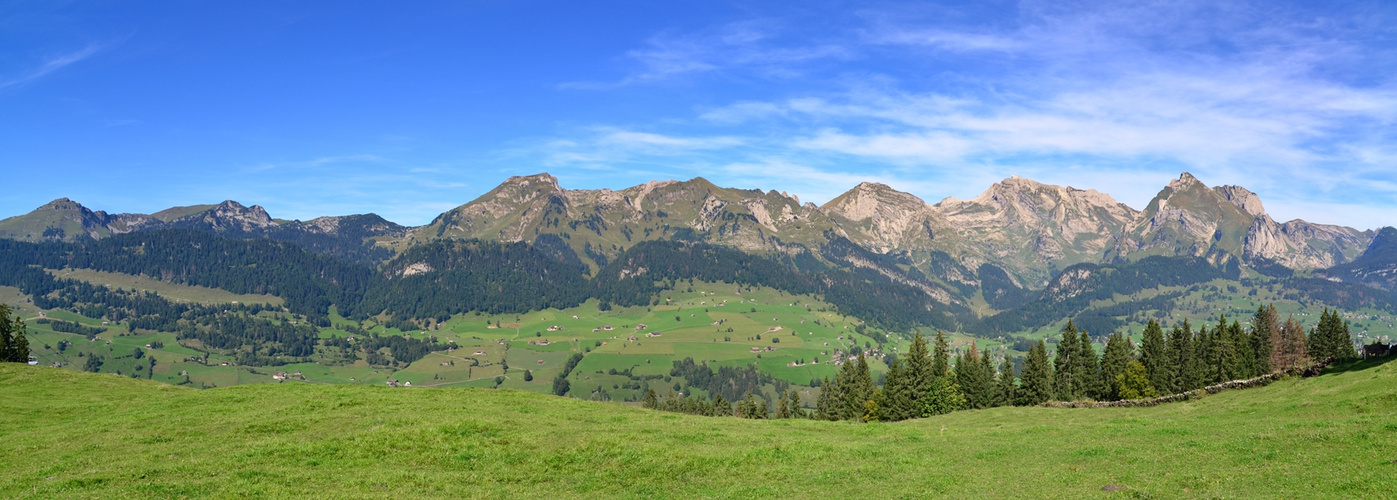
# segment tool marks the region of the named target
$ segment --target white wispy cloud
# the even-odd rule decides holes
[[[0,81],[0,88],[22,85],[39,79],[61,69],[89,58],[107,48],[111,44],[90,44],[82,49],[54,56],[46,59],[36,67],[23,74]]]
[[[559,87],[571,89],[608,89],[638,84],[662,81],[689,75],[740,69],[766,77],[789,78],[802,75],[799,68],[802,63],[825,59],[842,59],[852,57],[852,52],[839,44],[821,43],[793,46],[781,46],[778,41],[784,28],[776,23],[764,21],[747,21],[728,24],[710,31],[682,34],[666,33],[652,36],[643,47],[625,53],[625,60],[635,68],[624,77],[615,81],[583,81],[562,83]]]
[[[1212,184],[1242,184],[1260,193],[1277,219],[1307,217],[1362,226],[1397,224],[1397,147],[1397,85],[1396,50],[1376,45],[1397,10],[1358,8],[1316,16],[1300,4],[1192,2],[1146,3],[1023,1],[1007,23],[967,26],[912,16],[871,14],[867,24],[799,40],[776,40],[763,25],[729,25],[730,42],[715,34],[658,37],[628,55],[646,68],[631,78],[658,79],[688,73],[718,71],[761,58],[741,56],[745,47],[757,47],[773,61],[799,61],[797,54],[847,58],[884,57],[873,71],[839,75],[845,89],[814,88],[771,99],[736,99],[728,105],[701,107],[693,117],[660,121],[641,135],[570,135],[568,147],[549,150],[553,164],[617,161],[688,170],[700,165],[736,181],[769,181],[769,188],[800,184],[803,197],[822,198],[877,176],[933,202],[946,195],[971,196],[1012,172],[1046,182],[1098,189],[1140,209],[1177,172],[1188,170]],[[899,71],[904,62],[927,63],[935,72]],[[840,49],[827,53],[817,50],[828,43]]]

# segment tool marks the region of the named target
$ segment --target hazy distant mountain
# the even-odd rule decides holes
[[[373,214],[318,218],[307,222],[274,220],[262,207],[255,205],[249,207],[232,200],[213,205],[200,205],[170,208],[150,215],[126,213],[110,215],[102,211],[93,211],[65,197],[49,203],[27,214],[0,221],[0,237],[28,241],[78,241],[100,239],[116,234],[163,229],[191,229],[237,238],[268,238],[299,243],[313,250],[354,260],[381,260],[391,257],[394,252],[387,247],[376,247],[372,239],[380,237],[393,238],[403,236],[407,229]]]

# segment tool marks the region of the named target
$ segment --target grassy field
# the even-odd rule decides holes
[[[72,279],[114,288],[154,292],[173,301],[209,304],[225,304],[232,303],[282,305],[283,301],[280,297],[262,294],[237,294],[220,289],[171,283],[143,276],[99,271],[88,269],[47,270],[58,278]]]
[[[646,383],[654,387],[686,386],[684,379],[641,382],[645,375],[668,375],[673,361],[689,358],[715,366],[753,366],[774,377],[801,386],[835,373],[837,366],[831,363],[837,353],[877,346],[872,336],[858,333],[862,321],[834,312],[833,307],[815,297],[785,294],[775,289],[698,282],[659,294],[656,305],[600,310],[594,301],[563,310],[554,309],[518,314],[460,314],[425,331],[405,332],[368,323],[361,325],[380,335],[434,336],[456,348],[431,354],[407,367],[373,367],[361,360],[348,364],[337,361],[338,351],[322,348],[312,361],[277,367],[237,366],[234,356],[213,353],[204,364],[197,345],[181,346],[173,333],[129,332],[124,324],[103,325],[102,320],[62,311],[44,311],[50,317],[106,328],[94,339],[56,331],[31,321],[31,342],[41,364],[82,369],[86,356],[99,355],[105,361],[100,371],[200,387],[273,382],[274,371],[301,372],[307,382],[338,384],[382,384],[391,379],[428,387],[494,387],[496,377],[503,377],[502,387],[550,394],[553,380],[573,352],[587,355],[570,376],[572,395],[617,401],[638,400]],[[1155,289],[1098,303],[1098,307],[1170,292],[1188,292],[1175,300],[1174,314],[1162,318],[1166,328],[1186,318],[1195,324],[1212,324],[1220,313],[1246,323],[1257,305],[1274,303],[1283,317],[1292,315],[1310,327],[1325,306],[1285,299],[1285,290],[1270,286],[1258,286],[1255,296],[1222,280],[1191,287]],[[150,289],[172,298],[205,302],[280,300],[274,297],[238,295],[215,289],[181,286],[133,276],[84,270],[63,270],[59,275],[127,288]],[[1396,321],[1388,311],[1344,311],[1360,340],[1397,338]],[[972,340],[994,357],[1023,355],[996,339],[976,338],[965,333],[947,332],[953,350],[966,348]],[[23,318],[36,318],[39,312],[18,290],[0,286],[0,301],[16,306]],[[1120,318],[1138,342],[1150,310]],[[351,321],[332,315],[333,328],[321,329],[321,337],[347,337]],[[1017,335],[1055,339],[1067,320]],[[886,353],[905,353],[909,343],[904,334],[887,334]],[[165,346],[147,353],[158,361],[153,368],[132,353],[156,340]],[[876,358],[871,365],[876,377],[887,368]],[[631,376],[610,374],[610,370],[631,371]],[[923,335],[931,337],[936,331],[924,328]],[[523,380],[526,369],[534,379]]]
[[[510,390],[470,389],[424,390],[296,383],[247,385],[202,391],[116,376],[20,365],[0,365],[0,496],[12,498],[173,497],[251,497],[692,498],[699,497],[884,498],[964,497],[1025,498],[1391,498],[1397,463],[1397,363],[1356,365],[1314,378],[1285,380],[1260,389],[1227,392],[1188,402],[1138,409],[998,408],[890,424],[868,424],[696,417]]]
[[[613,400],[639,400],[642,391],[623,387],[631,377],[606,375],[611,369],[630,370],[633,375],[668,375],[673,361],[689,357],[715,365],[756,366],[776,377],[800,385],[836,372],[830,362],[838,350],[847,353],[853,346],[874,347],[873,337],[856,333],[861,321],[831,311],[831,306],[812,297],[792,295],[765,288],[739,288],[733,285],[697,283],[691,288],[662,293],[659,306],[599,310],[595,301],[563,310],[552,309],[521,314],[489,315],[461,314],[427,331],[406,332],[368,324],[371,332],[383,335],[433,336],[455,348],[433,353],[405,368],[372,367],[361,360],[351,364],[298,363],[279,367],[237,367],[232,356],[213,354],[206,363],[195,361],[203,352],[181,345],[173,333],[129,332],[124,324],[103,325],[103,321],[57,310],[46,312],[47,316],[106,329],[94,338],[54,331],[49,326],[32,322],[29,326],[34,353],[43,365],[82,368],[87,356],[98,355],[105,361],[100,371],[173,383],[187,382],[196,388],[251,383],[272,383],[274,371],[301,371],[307,382],[338,384],[381,384],[390,379],[431,387],[494,387],[493,378],[505,377],[501,387],[551,393],[552,381],[572,353],[587,354],[570,378],[576,395],[603,394]],[[147,350],[146,355],[157,359],[153,370],[132,352],[158,340],[165,348]],[[25,305],[21,294],[0,289],[0,296],[17,305]],[[322,337],[351,335],[342,329],[322,329]],[[207,300],[215,290],[206,289],[185,298]],[[906,340],[894,339],[887,349],[905,349]],[[20,313],[27,318],[37,317],[38,311],[30,305]],[[333,316],[332,323],[344,329],[349,320]],[[887,367],[874,360],[875,372]],[[130,282],[111,283],[129,289]],[[534,380],[522,380],[527,369]],[[84,280],[103,276],[82,274]],[[958,346],[969,339],[957,337]],[[161,288],[161,294],[178,292]]]

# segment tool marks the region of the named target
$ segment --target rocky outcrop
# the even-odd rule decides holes
[[[1035,288],[1044,285],[1052,270],[1083,262],[1097,262],[1124,227],[1136,218],[1137,211],[1099,191],[1049,185],[1017,177],[1012,177],[994,185],[973,200],[946,199],[936,205],[947,221],[959,234],[970,254],[978,254],[980,263],[968,258],[967,263],[976,267],[983,262],[991,262],[1021,277],[1029,279]]]

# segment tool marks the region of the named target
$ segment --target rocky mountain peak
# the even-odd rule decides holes
[[[925,210],[928,206],[924,201],[912,194],[899,191],[881,183],[863,182],[847,192],[831,200],[821,207],[827,214],[839,216],[849,220],[858,221],[876,217],[895,217]]]
[[[524,176],[512,176],[502,183],[500,187],[511,186],[523,189],[536,189],[556,191],[561,191],[557,178],[548,173],[542,173]]]
[[[1240,186],[1229,185],[1214,187],[1215,191],[1244,211],[1255,217],[1260,217],[1266,214],[1260,198],[1254,193]]]
[[[40,210],[83,210],[86,208],[79,203],[73,201],[66,197],[56,199],[38,208]]]
[[[1202,182],[1189,172],[1186,171],[1181,173],[1179,177],[1168,184],[1168,187],[1177,190],[1184,189],[1195,186],[1201,186],[1206,187]]]

